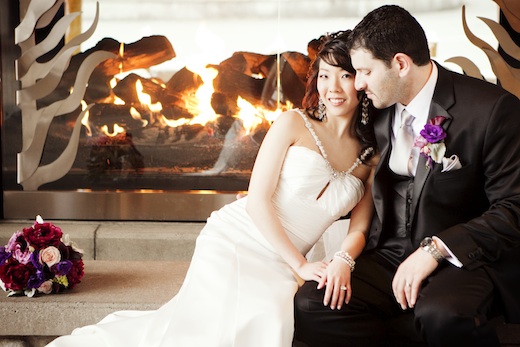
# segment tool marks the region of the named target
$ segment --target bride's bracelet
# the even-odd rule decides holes
[[[351,270],[351,272],[354,271],[355,267],[355,262],[348,252],[343,251],[339,251],[334,254],[334,257],[339,259],[343,261],[348,264]]]

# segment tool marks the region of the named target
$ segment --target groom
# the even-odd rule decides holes
[[[381,156],[376,172],[373,188],[375,212],[365,252],[357,259],[356,269],[352,274],[352,299],[339,311],[323,305],[323,290],[317,290],[315,282],[306,282],[295,297],[296,340],[312,347],[351,346],[384,346],[390,333],[388,322],[400,317],[413,323],[418,335],[430,346],[500,346],[497,336],[488,320],[497,308],[511,321],[520,322],[520,102],[516,97],[497,86],[449,71],[431,60],[424,31],[414,17],[399,6],[383,6],[369,13],[353,30],[350,53],[356,72],[356,88],[365,92],[379,110],[374,125]],[[420,134],[419,141],[412,142]]]

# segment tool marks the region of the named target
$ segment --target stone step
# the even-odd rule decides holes
[[[127,260],[148,261],[152,260],[165,261],[189,261],[192,255],[196,238],[205,223],[161,222],[128,222],[48,221],[60,227],[64,234],[69,234],[71,239],[84,251],[83,260]],[[28,220],[6,220],[0,222],[0,245],[6,245],[12,234],[16,231],[32,225],[34,221]]]
[[[0,294],[0,317],[3,317],[0,326],[0,346],[41,347],[57,336],[71,333],[74,328],[99,322],[103,318],[110,313],[121,310],[151,310],[156,309],[173,297],[178,291],[183,280],[189,264],[189,261],[127,261],[105,260],[85,260],[85,274],[81,282],[72,290],[61,294],[45,295],[29,298],[24,296],[10,297]]]
[[[59,295],[41,295],[35,298],[19,297],[7,297],[0,292],[0,317],[4,317],[0,326],[0,347],[42,347],[57,336],[68,334],[76,327],[96,323],[108,314],[120,310],[149,310],[158,308],[176,294],[182,283],[192,255],[196,238],[205,223],[151,222],[99,222],[53,221],[84,250],[85,274],[80,284],[72,290]],[[520,325],[503,324],[499,317],[496,322],[503,347],[520,346]],[[0,221],[0,245],[4,245],[15,231],[32,225],[32,221]]]

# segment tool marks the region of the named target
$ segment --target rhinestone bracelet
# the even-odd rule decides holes
[[[348,264],[351,269],[351,272],[353,272],[355,268],[355,262],[348,252],[343,251],[339,251],[334,254],[334,257],[339,259],[343,261]]]

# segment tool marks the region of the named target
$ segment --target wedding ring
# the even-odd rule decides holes
[[[407,287],[411,287],[411,283],[408,283],[407,281],[406,286]]]
[[[346,291],[347,289],[347,287],[346,286],[342,286],[339,288],[343,291]]]

